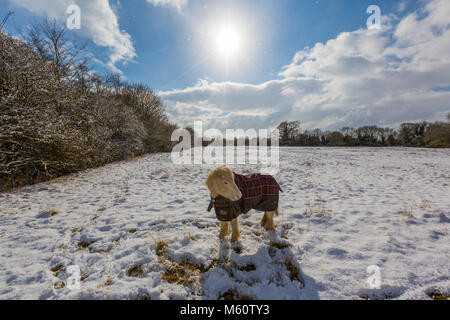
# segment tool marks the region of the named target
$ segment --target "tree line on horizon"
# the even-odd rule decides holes
[[[285,146],[387,146],[423,147],[436,148],[450,148],[450,113],[447,117],[448,122],[430,122],[424,121],[416,123],[405,123],[401,124],[398,130],[391,128],[386,128],[375,126],[362,126],[358,128],[345,127],[338,131],[323,131],[319,129],[301,131],[300,121],[283,121],[278,127],[280,134],[280,145]]]

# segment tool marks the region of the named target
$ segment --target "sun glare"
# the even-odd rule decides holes
[[[234,56],[239,52],[240,46],[240,34],[236,29],[231,26],[226,26],[219,30],[216,36],[216,47],[219,54],[226,58],[230,58]]]

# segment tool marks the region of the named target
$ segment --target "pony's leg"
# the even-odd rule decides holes
[[[238,241],[240,237],[240,234],[238,224],[238,218],[235,219],[231,221],[232,233],[231,241],[234,242]]]
[[[220,231],[219,238],[222,239],[229,235],[229,222],[220,222]]]
[[[276,211],[271,211],[273,212],[265,212],[265,216],[264,216],[266,220],[265,223],[266,230],[274,230],[275,228],[274,222],[273,219],[275,213],[276,215]]]
[[[261,227],[265,227],[265,226],[267,222],[267,212],[264,212],[264,215],[261,221]]]

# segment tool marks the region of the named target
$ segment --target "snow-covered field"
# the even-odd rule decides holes
[[[204,183],[211,166],[172,165],[169,154],[152,155],[129,162],[117,163],[0,195],[0,299],[216,299],[220,298],[291,299],[428,299],[432,293],[450,294],[450,150],[434,150],[395,148],[280,148],[281,171],[276,176],[285,192],[281,196],[281,210],[276,231],[268,232],[258,226],[263,214],[253,211],[240,218],[241,242],[235,245],[218,239],[218,223],[213,213],[206,212],[210,197]],[[379,266],[381,271],[381,289],[369,289],[365,280],[372,274],[366,272],[370,265]],[[67,279],[75,274],[70,266],[78,266],[81,272],[80,290],[73,288]],[[234,166],[235,171],[246,174],[258,170],[257,166]]]

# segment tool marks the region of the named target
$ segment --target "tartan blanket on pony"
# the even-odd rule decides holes
[[[241,213],[245,214],[252,209],[265,212],[270,211],[274,211],[278,208],[279,196],[279,191],[283,192],[277,181],[273,176],[260,174],[240,175],[235,173],[235,182],[242,194],[241,203]]]

